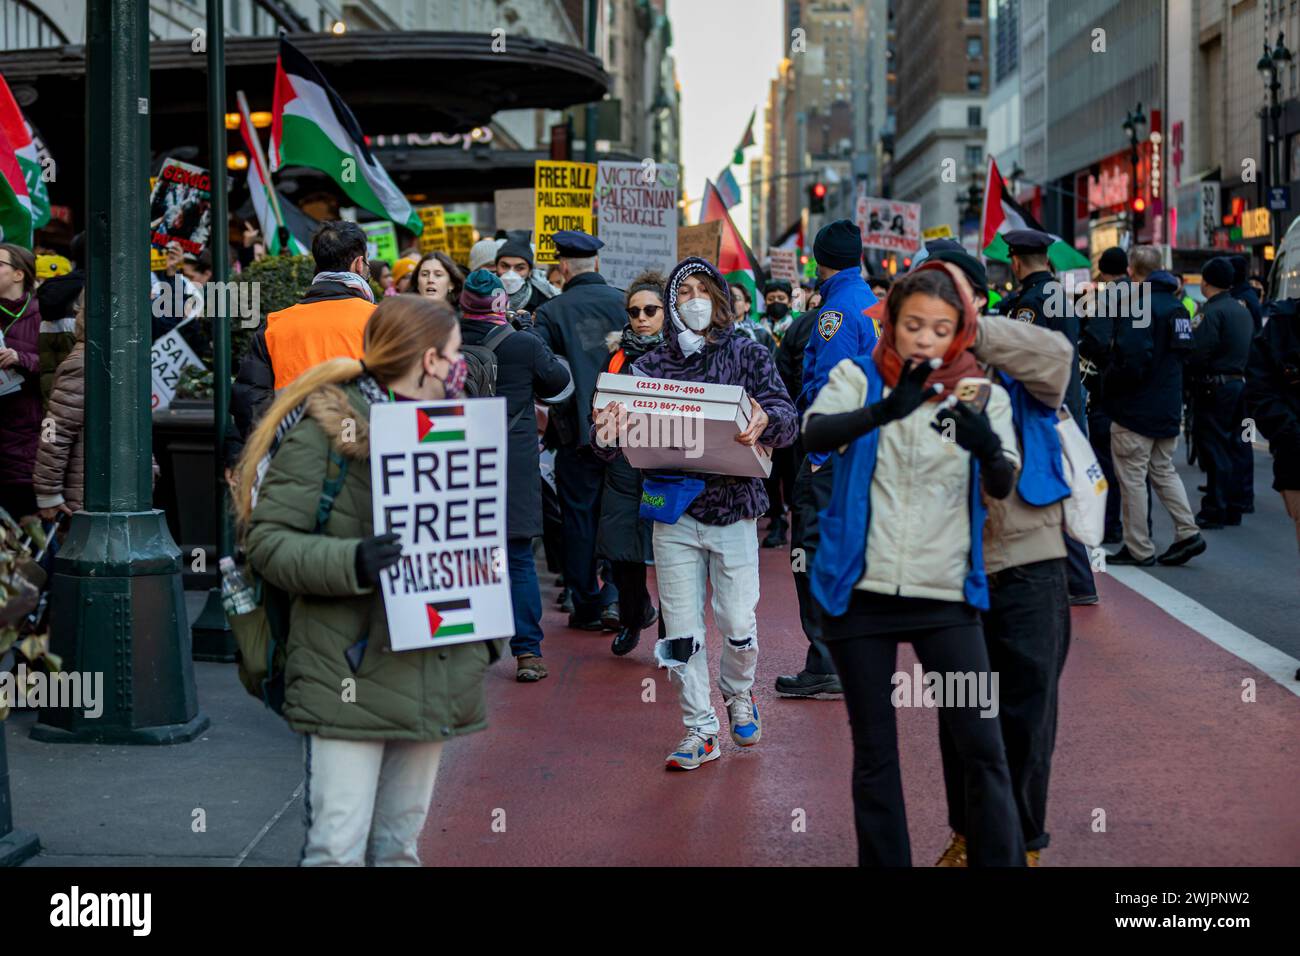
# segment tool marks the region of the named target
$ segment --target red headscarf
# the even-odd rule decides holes
[[[938,401],[953,393],[958,382],[964,377],[980,377],[983,373],[975,357],[969,350],[975,341],[978,319],[978,311],[965,276],[956,265],[933,259],[922,264],[916,271],[937,269],[945,271],[950,277],[963,305],[954,336],[943,359],[943,365],[930,373],[926,380],[927,386],[942,382],[944,389],[942,396],[933,396],[929,401]],[[895,345],[895,329],[897,317],[889,313],[886,299],[864,312],[873,318],[881,319],[881,335],[871,356],[885,384],[892,388],[896,386],[903,368],[903,360]]]

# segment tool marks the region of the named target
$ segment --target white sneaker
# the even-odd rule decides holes
[[[691,728],[672,753],[666,758],[666,767],[670,769],[693,770],[705,763],[716,759],[722,755],[716,734],[708,734],[699,729]]]
[[[761,722],[757,706],[750,690],[745,693],[725,700],[729,720],[731,737],[738,746],[747,747],[758,743],[761,737]]]

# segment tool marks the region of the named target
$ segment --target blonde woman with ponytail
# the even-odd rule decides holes
[[[285,718],[304,738],[307,832],[302,865],[419,865],[416,843],[428,811],[442,746],[449,737],[481,730],[486,724],[482,674],[502,652],[496,642],[465,643],[432,650],[392,653],[377,576],[401,555],[397,534],[373,534],[369,452],[369,407],[377,402],[458,398],[465,378],[458,323],[449,306],[426,298],[399,294],[384,298],[366,325],[362,360],[336,359],[312,368],[282,390],[247,442],[239,468],[235,510],[249,563],[260,577],[290,595],[292,606],[285,670]],[[318,527],[318,514],[329,493],[335,494],[323,527]]]

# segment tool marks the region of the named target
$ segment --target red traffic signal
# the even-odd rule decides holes
[[[1145,211],[1146,207],[1146,201],[1141,197],[1136,197],[1133,202],[1133,208],[1135,212],[1141,213]]]
[[[818,182],[813,185],[812,190],[813,196],[818,199],[824,199],[827,193],[827,188],[825,184],[821,182]]]

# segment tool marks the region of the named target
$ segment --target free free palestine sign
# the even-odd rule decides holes
[[[512,636],[514,625],[506,556],[506,417],[503,397],[432,402],[396,402],[372,405],[370,422],[373,517],[375,533],[395,532],[401,535],[402,557],[380,575],[380,581],[393,651],[402,651]]]

